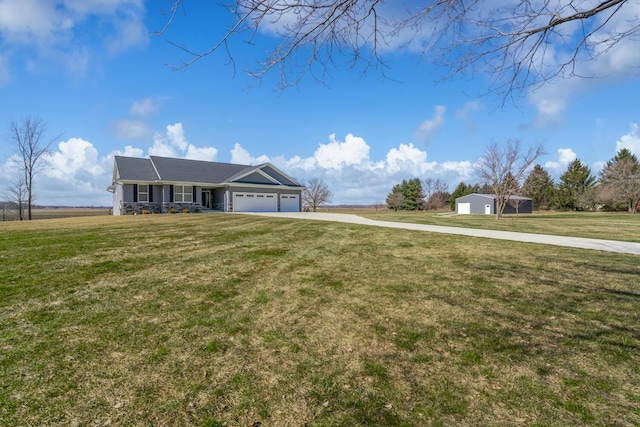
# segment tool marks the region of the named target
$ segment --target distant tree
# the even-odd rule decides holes
[[[455,211],[455,201],[457,198],[465,196],[469,194],[478,193],[480,188],[478,184],[468,185],[461,181],[451,194],[449,200],[450,207],[451,211]]]
[[[385,208],[385,204],[381,202],[375,202],[373,206],[376,212],[376,213],[381,210]]]
[[[599,183],[600,185],[599,192],[601,201],[610,204],[614,209],[616,204],[622,204],[628,212],[635,213],[640,202],[640,163],[635,155],[625,148],[621,150],[608,162],[600,173]]]
[[[50,153],[49,148],[59,137],[59,134],[53,138],[47,138],[47,124],[40,118],[27,117],[19,122],[14,120],[10,123],[9,130],[9,138],[14,146],[19,156],[18,162],[21,174],[24,178],[24,185],[26,186],[27,200],[28,219],[32,220],[32,203],[34,194],[33,189],[34,178],[44,165],[45,158]]]
[[[546,170],[541,166],[536,164],[525,180],[521,190],[521,194],[532,199],[532,204],[534,209],[547,209],[550,207],[553,196],[554,188],[554,184],[553,180]]]
[[[425,202],[429,200],[435,193],[444,193],[448,191],[448,185],[442,180],[438,178],[435,179],[430,177],[422,180],[422,186]]]
[[[535,144],[524,151],[519,140],[508,140],[504,145],[500,145],[494,142],[489,145],[482,156],[477,163],[476,172],[481,180],[491,186],[496,202],[496,219],[501,219],[507,202],[511,196],[516,194],[519,188],[519,184],[527,171],[536,160],[545,152],[542,144]]]
[[[393,191],[387,195],[386,202],[388,209],[392,210],[396,212],[400,209],[404,209],[406,205],[406,197],[400,192],[393,192]]]
[[[333,195],[326,184],[321,180],[317,178],[312,178],[306,182],[302,195],[303,206],[315,212],[318,210],[316,209],[326,203],[330,202]]]
[[[451,197],[451,194],[446,191],[437,191],[432,194],[425,202],[425,210],[441,210],[445,209],[448,205]]]
[[[555,192],[554,202],[554,206],[561,210],[577,210],[586,207],[579,201],[587,189],[595,184],[596,179],[591,173],[591,169],[578,159],[576,159],[568,165],[567,169],[561,176]]]
[[[413,179],[406,181],[403,180],[402,187],[402,192],[405,196],[406,200],[406,204],[405,209],[410,210],[418,210],[422,209],[423,204],[424,200],[424,194],[421,181],[417,178],[413,178]]]
[[[401,183],[397,184],[393,187],[391,192],[388,196],[395,193],[401,193],[404,197],[404,205],[399,209],[410,210],[417,210],[422,209],[424,199],[424,195],[421,182],[418,178],[415,178],[410,180],[403,180]]]
[[[26,186],[22,177],[20,176],[14,183],[9,185],[6,190],[6,195],[10,202],[8,206],[12,209],[17,211],[18,215],[18,219],[22,221],[24,219],[25,203],[28,197],[28,194]]]

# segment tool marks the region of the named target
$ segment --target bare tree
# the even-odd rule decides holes
[[[333,195],[326,184],[321,179],[315,178],[311,178],[305,185],[302,195],[303,205],[314,212],[316,212],[317,208],[326,203],[330,202]]]
[[[496,198],[496,219],[501,219],[506,205],[511,196],[515,195],[521,181],[529,168],[544,152],[543,145],[539,143],[528,148],[526,152],[522,151],[520,140],[508,140],[504,146],[502,146],[494,142],[489,145],[483,155],[476,164],[476,172],[481,180],[490,185]]]
[[[18,179],[14,183],[9,185],[6,189],[6,193],[9,200],[8,206],[14,209],[18,212],[18,217],[21,222],[24,218],[25,203],[28,198],[28,194],[26,186],[22,177],[18,177]]]
[[[19,155],[19,166],[24,179],[23,183],[26,188],[27,196],[27,203],[28,219],[32,220],[33,182],[36,175],[44,165],[45,158],[49,153],[49,149],[51,146],[60,135],[50,138],[46,138],[47,128],[47,124],[40,118],[26,117],[22,121],[18,122],[14,120],[10,123],[9,129],[10,133],[9,137]]]
[[[636,3],[629,0],[585,0],[488,2],[479,0],[425,0],[421,2],[370,0],[235,0],[228,5],[231,22],[227,29],[204,51],[198,52],[176,42],[169,42],[189,53],[189,59],[176,68],[186,67],[220,49],[234,62],[230,40],[244,34],[246,43],[255,44],[260,31],[279,36],[280,43],[251,74],[260,78],[274,68],[280,68],[282,87],[297,83],[307,73],[322,81],[329,66],[343,65],[346,57],[347,66],[378,67],[384,73],[386,65],[381,57],[386,50],[403,46],[421,52],[425,60],[433,60],[448,67],[453,75],[465,70],[486,72],[494,81],[494,89],[505,94],[542,84],[557,77],[572,77],[580,74],[579,64],[595,59],[625,39],[637,35],[640,30],[640,22],[634,9]],[[167,22],[157,35],[167,34],[173,21],[181,14],[187,14],[188,0],[168,0]]]

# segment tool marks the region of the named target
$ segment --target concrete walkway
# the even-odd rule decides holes
[[[286,218],[340,222],[382,227],[403,229],[477,237],[543,244],[620,253],[640,255],[640,243],[573,237],[548,235],[503,231],[418,224],[373,220],[355,215],[348,214],[299,212],[293,213],[254,213],[255,215]]]

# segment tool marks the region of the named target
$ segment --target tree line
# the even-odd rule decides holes
[[[640,161],[630,150],[623,148],[617,152],[597,175],[593,174],[590,168],[579,159],[572,160],[556,182],[542,165],[537,164],[519,176],[507,167],[497,182],[490,183],[491,179],[497,179],[496,175],[481,172],[477,175],[486,178],[480,183],[470,183],[460,182],[450,194],[446,183],[440,179],[428,178],[422,181],[417,178],[402,181],[393,187],[386,200],[387,208],[391,210],[455,210],[455,199],[472,193],[489,194],[496,194],[496,187],[502,191],[504,203],[514,203],[508,196],[521,196],[531,198],[534,210],[552,209],[562,211],[624,211],[635,214],[640,208]],[[484,172],[491,170],[485,166]],[[483,157],[485,164],[487,156]]]

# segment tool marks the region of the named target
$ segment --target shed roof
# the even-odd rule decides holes
[[[462,199],[463,198],[467,198],[471,196],[475,197],[491,199],[491,200],[495,200],[497,195],[493,194],[472,193],[467,195],[456,198],[456,200]],[[515,200],[531,200],[530,198],[514,195],[512,195],[508,198]]]

